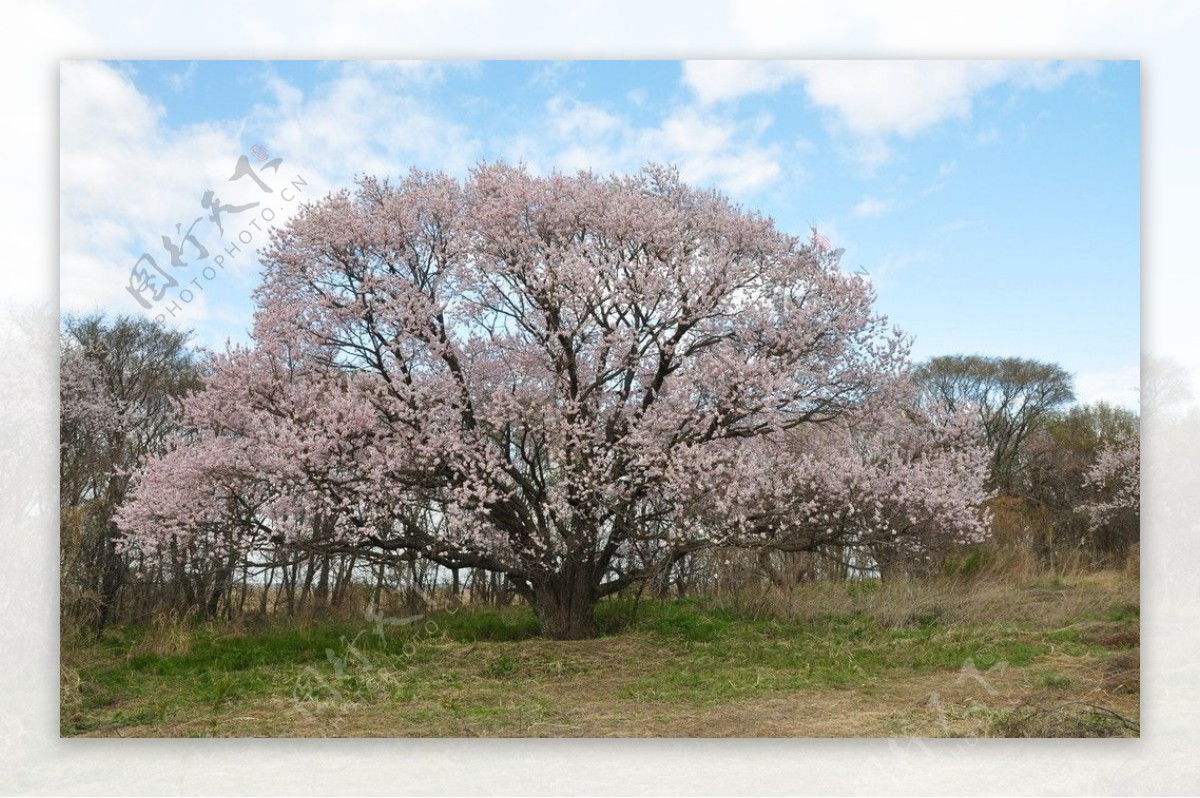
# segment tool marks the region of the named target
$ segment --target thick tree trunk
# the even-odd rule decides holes
[[[596,589],[587,569],[580,568],[540,580],[533,584],[533,605],[542,635],[552,639],[567,640],[586,639],[595,635],[594,612],[597,601]]]

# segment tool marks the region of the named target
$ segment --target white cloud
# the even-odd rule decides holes
[[[643,136],[650,151],[657,150],[663,154],[663,159],[678,163],[683,177],[690,182],[714,183],[735,194],[753,192],[771,183],[782,174],[777,147],[758,145],[755,135],[734,122],[716,117],[694,108],[681,108],[667,117],[659,129],[650,131]],[[750,124],[759,133],[764,125],[761,119]]]
[[[171,321],[183,327],[210,328],[212,320],[234,314],[249,319],[249,294],[259,269],[254,253],[266,240],[267,223],[259,218],[260,232],[251,231],[252,241],[230,255],[221,253],[264,207],[277,210],[273,224],[284,222],[299,203],[282,203],[277,192],[263,192],[246,177],[230,183],[239,157],[257,140],[243,141],[244,120],[171,126],[162,107],[139,92],[128,74],[107,63],[70,61],[61,65],[60,190],[60,307],[67,312],[147,313],[153,316],[177,307]],[[142,256],[145,252],[177,284],[147,312],[129,293],[134,265],[149,266]],[[260,177],[270,188],[307,172],[307,195],[312,197],[329,185],[316,170],[296,163],[287,152],[273,152],[285,160],[277,173],[263,172]],[[240,207],[256,205],[239,212],[230,207],[223,215],[224,237],[212,222],[201,198],[210,188],[223,205]],[[173,267],[163,237],[179,248],[185,266]],[[276,83],[273,94],[300,108],[300,99]],[[183,238],[190,231],[209,257]],[[206,279],[205,266],[215,269],[218,255],[224,264]]]
[[[685,61],[683,65],[683,80],[695,93],[703,104],[735,99],[748,94],[773,91],[796,79],[794,64],[800,62],[790,62],[759,60],[749,61],[727,60],[706,60],[702,61]]]
[[[688,61],[684,67],[684,81],[704,104],[778,89],[790,83],[802,83],[809,100],[816,106],[834,112],[838,123],[856,135],[896,135],[909,136],[947,119],[969,115],[972,98],[982,90],[1007,81],[1018,87],[1045,91],[1059,87],[1073,75],[1096,69],[1092,62],[907,60],[837,60],[829,61]]]
[[[834,114],[835,123],[856,136],[868,137],[897,135],[910,136],[947,119],[969,115],[972,97],[979,91],[1002,81],[1009,72],[1008,62],[918,61],[827,61],[799,63],[793,67],[798,78],[804,81],[807,94],[813,104]]]
[[[869,170],[887,161],[891,157],[890,138],[909,138],[948,120],[969,118],[974,100],[982,91],[1005,83],[1020,89],[1044,91],[1059,87],[1072,76],[1096,69],[1092,62],[908,60],[841,60],[833,61],[689,61],[684,64],[684,82],[704,105],[780,89],[792,83],[803,87],[808,102],[825,113],[827,126],[835,137],[848,139],[845,152]]]
[[[204,190],[227,182],[241,149],[232,125],[205,124],[170,130],[163,125],[164,110],[139,93],[129,78],[111,66],[95,62],[64,62],[61,67],[60,190],[60,299],[62,310],[86,312],[101,308],[129,314],[141,310],[125,289],[139,252],[148,252],[167,270],[170,257],[162,247],[162,235],[173,234],[177,223],[187,228],[194,219],[207,213],[199,203]],[[199,297],[185,308],[190,320],[204,317],[207,302]],[[187,272],[174,275],[183,283],[192,278]],[[185,261],[194,251],[185,247]]]
[[[687,182],[713,185],[734,195],[747,195],[771,185],[783,175],[783,154],[778,146],[759,141],[773,122],[768,115],[735,120],[711,109],[692,106],[675,107],[657,124],[639,126],[622,116],[600,107],[560,95],[547,102],[543,136],[527,132],[507,144],[508,157],[527,162],[534,171],[544,172],[554,168],[565,171],[590,170],[600,173],[636,170],[649,161],[675,163]]]
[[[198,62],[193,60],[189,62],[187,66],[183,71],[175,73],[170,73],[166,75],[166,80],[171,89],[175,91],[181,91],[191,86],[198,68]]]
[[[598,107],[560,96],[551,99],[547,104],[547,111],[553,134],[558,137],[585,140],[595,140],[616,132],[622,125],[622,119]]]
[[[440,79],[447,65],[425,62],[350,62],[342,65],[334,78],[318,85],[309,96],[272,74],[263,78],[276,103],[256,107],[247,121],[248,130],[262,137],[268,148],[336,184],[348,183],[356,173],[401,175],[413,166],[462,174],[477,160],[483,145],[465,126],[434,110],[422,91]]]
[[[862,218],[877,218],[882,216],[894,209],[895,205],[894,201],[890,200],[883,200],[870,196],[863,198],[854,208],[852,212],[854,216]]]

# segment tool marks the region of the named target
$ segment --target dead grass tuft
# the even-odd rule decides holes
[[[1097,643],[1107,648],[1116,648],[1114,649],[1137,647],[1140,643],[1140,625],[1133,625],[1124,627],[1111,628],[1105,633],[1097,637]]]
[[[195,631],[188,623],[164,613],[155,616],[148,628],[145,636],[130,648],[126,657],[130,658],[143,654],[150,654],[161,657],[168,656],[176,656],[190,653],[194,643]]]
[[[1135,737],[1140,736],[1139,724],[1108,707],[1083,701],[1069,701],[1049,706],[1024,706],[1010,712],[998,715],[993,722],[992,736],[1031,738]]]
[[[74,705],[78,703],[82,684],[82,679],[77,669],[60,660],[60,704],[65,707]]]
[[[1105,662],[1101,683],[1102,689],[1109,693],[1122,694],[1137,694],[1140,690],[1140,654],[1138,650],[1124,652],[1112,657]]]

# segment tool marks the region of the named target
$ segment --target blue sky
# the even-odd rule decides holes
[[[269,206],[278,225],[300,202],[349,183],[355,173],[401,174],[414,165],[461,175],[479,159],[523,160],[534,170],[630,171],[650,160],[676,163],[690,182],[718,187],[738,202],[771,215],[782,229],[805,236],[813,224],[845,250],[844,268],[868,272],[877,289],[879,308],[914,338],[914,357],[956,353],[1024,356],[1060,363],[1076,375],[1079,397],[1136,405],[1139,355],[1139,66],[1137,62],[770,62],[766,61],[458,62],[65,62],[61,63],[61,309],[159,314],[179,300],[171,322],[193,329],[206,346],[247,339],[257,268],[251,250],[266,238],[245,222]],[[147,312],[127,292],[130,270],[145,251],[180,282]],[[209,259],[184,246],[185,267],[172,270],[160,239],[204,216],[192,229]],[[257,173],[277,190],[266,196],[247,179],[228,181],[243,153],[256,168],[268,157],[283,159],[278,170]],[[223,237],[199,204],[209,188],[231,206],[260,202],[252,211],[225,214]],[[243,230],[253,240],[209,280],[201,270]],[[288,203],[278,190],[298,176],[306,183]],[[196,277],[189,302],[177,295]]]

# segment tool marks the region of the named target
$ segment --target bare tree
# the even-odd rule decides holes
[[[116,543],[121,534],[112,520],[127,491],[131,474],[151,454],[161,451],[167,436],[177,428],[177,399],[199,385],[199,371],[193,351],[188,345],[189,333],[166,328],[147,319],[122,316],[111,320],[97,314],[65,318],[61,337],[60,400],[60,503],[63,515],[63,539],[64,589],[75,588],[92,600],[95,622],[101,626],[109,622],[126,576],[126,562]]]
[[[951,412],[967,410],[977,414],[992,452],[989,487],[1009,496],[1018,490],[1022,467],[1022,448],[1027,439],[1054,410],[1074,400],[1072,376],[1058,365],[1028,359],[989,357],[974,355],[937,356],[916,368],[915,376],[923,390],[925,401],[940,406]]]

